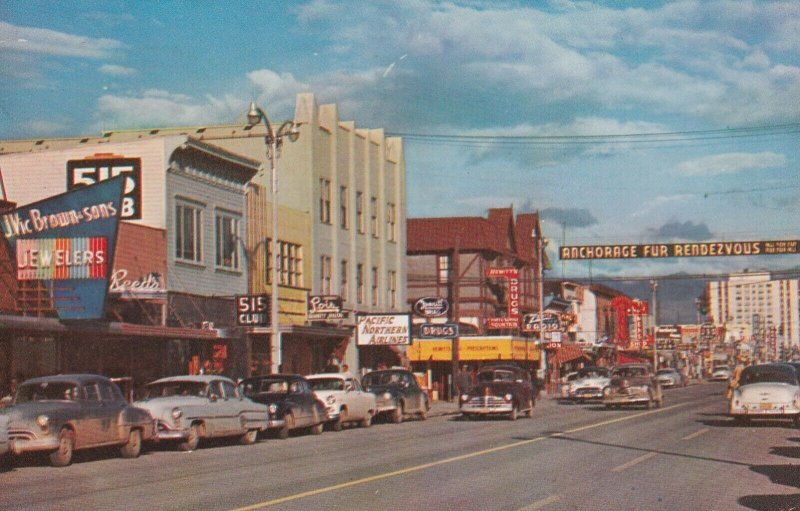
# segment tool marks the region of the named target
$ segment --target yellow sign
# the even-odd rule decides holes
[[[700,243],[666,244],[622,245],[569,246],[565,245],[559,248],[559,258],[563,260],[620,259],[678,257],[705,257],[770,255],[793,254],[800,252],[800,240],[774,240],[770,241],[704,242]]]
[[[532,341],[488,338],[467,339],[461,338],[459,342],[459,361],[489,361],[493,360],[510,361],[514,360],[523,361],[535,361],[540,360],[540,351]],[[448,340],[420,340],[414,339],[409,347],[407,353],[410,360],[415,362],[436,361],[452,361],[452,342]]]

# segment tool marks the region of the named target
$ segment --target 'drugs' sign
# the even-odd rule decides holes
[[[18,281],[40,280],[50,289],[55,309],[60,319],[97,319],[103,316],[110,270],[113,265],[113,255],[121,211],[124,177],[120,176],[91,186],[84,187],[25,206],[0,215],[0,227],[16,259],[16,276]]]

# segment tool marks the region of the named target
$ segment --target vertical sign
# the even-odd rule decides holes
[[[520,291],[519,272],[517,268],[509,267],[487,268],[487,278],[501,278],[507,280],[508,284],[508,293],[507,316],[503,317],[491,318],[486,319],[486,325],[488,329],[515,329],[519,327],[519,321],[520,317],[519,310]]]
[[[142,195],[141,188],[142,184],[141,165],[141,158],[128,158],[111,154],[99,153],[84,159],[76,160],[68,160],[67,165],[67,190],[72,190],[101,182],[120,175],[125,177],[124,195],[122,200],[121,215],[122,219],[141,219]]]

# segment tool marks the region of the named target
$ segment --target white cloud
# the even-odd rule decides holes
[[[70,34],[42,28],[16,26],[5,22],[0,22],[0,49],[6,51],[41,54],[57,56],[76,57],[95,59],[108,57],[115,51],[124,48],[124,44],[117,40],[102,38],[93,38]]]
[[[135,69],[113,64],[104,64],[98,69],[101,73],[110,75],[115,76],[128,76],[136,74],[137,71]]]
[[[743,172],[782,167],[786,166],[787,160],[785,155],[772,152],[763,152],[761,153],[731,153],[714,155],[686,161],[679,163],[676,168],[677,173],[684,176],[712,176],[726,174],[735,174]]]
[[[670,207],[677,203],[685,202],[693,198],[694,196],[690,194],[676,194],[665,196],[666,195],[656,196],[655,198],[645,201],[643,207],[635,211],[630,215],[633,217],[641,217],[650,215],[652,212],[657,211],[666,207]]]

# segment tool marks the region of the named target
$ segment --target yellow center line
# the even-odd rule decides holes
[[[690,403],[682,403],[663,408],[648,411],[599,422],[558,433],[528,439],[470,453],[380,474],[317,489],[295,494],[280,498],[262,502],[232,510],[233,511],[252,511],[269,507],[288,502],[339,490],[376,481],[390,478],[472,458],[503,451],[557,437],[641,417],[670,410],[688,405]]]
[[[704,428],[702,429],[697,431],[682,438],[682,440],[690,440],[695,438],[709,431],[709,428]]]
[[[557,502],[561,499],[559,495],[552,495],[545,498],[534,502],[528,506],[527,506],[517,511],[537,511],[545,507],[550,504]]]
[[[612,472],[621,472],[628,468],[632,467],[657,455],[657,452],[651,452],[643,455],[628,462],[618,466],[612,469]]]

